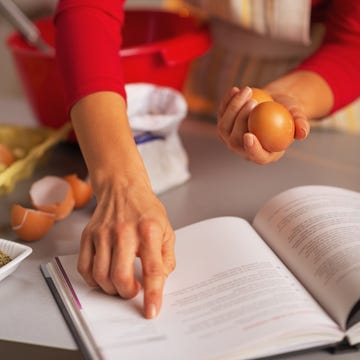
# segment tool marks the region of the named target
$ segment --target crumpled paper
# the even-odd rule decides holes
[[[154,85],[146,83],[135,83],[126,85],[128,112],[129,121],[137,146],[142,157],[150,179],[154,193],[159,194],[164,192],[187,181],[190,177],[187,154],[182,144],[178,131],[179,126],[186,116],[188,109],[186,101],[182,94],[178,91],[172,88]]]

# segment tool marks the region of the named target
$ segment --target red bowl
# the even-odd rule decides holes
[[[212,46],[208,28],[194,17],[161,10],[125,10],[125,24],[123,32],[123,46],[119,54],[122,58],[126,83],[147,82],[162,86],[168,86],[181,91],[183,87],[191,62],[196,58],[204,54]],[[53,55],[40,52],[27,43],[18,32],[13,32],[7,40],[7,45],[13,57],[25,93],[39,123],[51,127],[58,128],[68,120],[61,78]],[[50,45],[54,44],[55,31],[52,18],[44,18],[35,22],[43,37]]]

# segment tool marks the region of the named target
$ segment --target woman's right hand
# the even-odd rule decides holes
[[[161,307],[163,287],[168,275],[174,270],[175,264],[174,246],[175,236],[166,214],[164,207],[153,193],[148,181],[143,181],[138,173],[136,179],[127,183],[124,178],[116,179],[109,179],[95,190],[97,205],[94,213],[82,234],[78,266],[79,271],[90,286],[98,286],[109,294],[117,294],[126,299],[136,296],[141,288],[139,279],[135,278],[134,269],[135,258],[140,257],[142,266],[142,278],[144,293],[144,314],[146,318],[154,318],[159,312]]]
[[[139,257],[142,265],[142,278],[144,294],[144,317],[154,318],[160,311],[163,287],[167,277],[173,270],[175,266],[174,244],[175,236],[164,207],[153,192],[144,164],[134,141],[127,117],[125,100],[118,94],[111,92],[98,92],[87,96],[78,101],[71,110],[71,116],[76,134],[87,166],[97,202],[96,208],[82,235],[78,265],[79,271],[90,286],[98,286],[110,294],[118,294],[124,298],[133,298],[140,291],[140,279],[135,279],[134,268],[135,257]]]

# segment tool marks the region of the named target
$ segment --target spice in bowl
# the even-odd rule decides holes
[[[0,252],[0,268],[8,263],[12,260],[9,256],[1,251]]]

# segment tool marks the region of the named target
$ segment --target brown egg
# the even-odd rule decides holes
[[[252,90],[252,99],[256,101],[259,104],[263,102],[270,101],[274,101],[270,94],[263,90],[258,88],[251,88]]]
[[[90,200],[93,194],[93,192],[91,184],[87,181],[81,179],[75,174],[70,174],[64,177],[64,178],[71,186],[75,203],[75,208],[80,208],[85,206]]]
[[[33,241],[38,240],[44,236],[50,230],[54,223],[55,219],[55,215],[53,214],[37,210],[25,208],[19,205],[14,204],[11,209],[11,226],[14,231],[19,238],[25,241]]]
[[[46,176],[33,183],[30,189],[30,196],[33,207],[39,210],[55,214],[55,220],[61,220],[68,216],[74,208],[75,202],[71,186],[67,181],[60,177],[54,176]]]
[[[0,164],[2,164],[6,167],[10,166],[15,160],[15,157],[11,150],[5,145],[0,143]]]
[[[256,106],[250,113],[248,120],[248,130],[256,136],[264,149],[270,152],[277,152],[285,150],[293,141],[294,137],[295,127],[292,117],[288,110],[281,104],[274,101],[269,102],[263,102]]]

